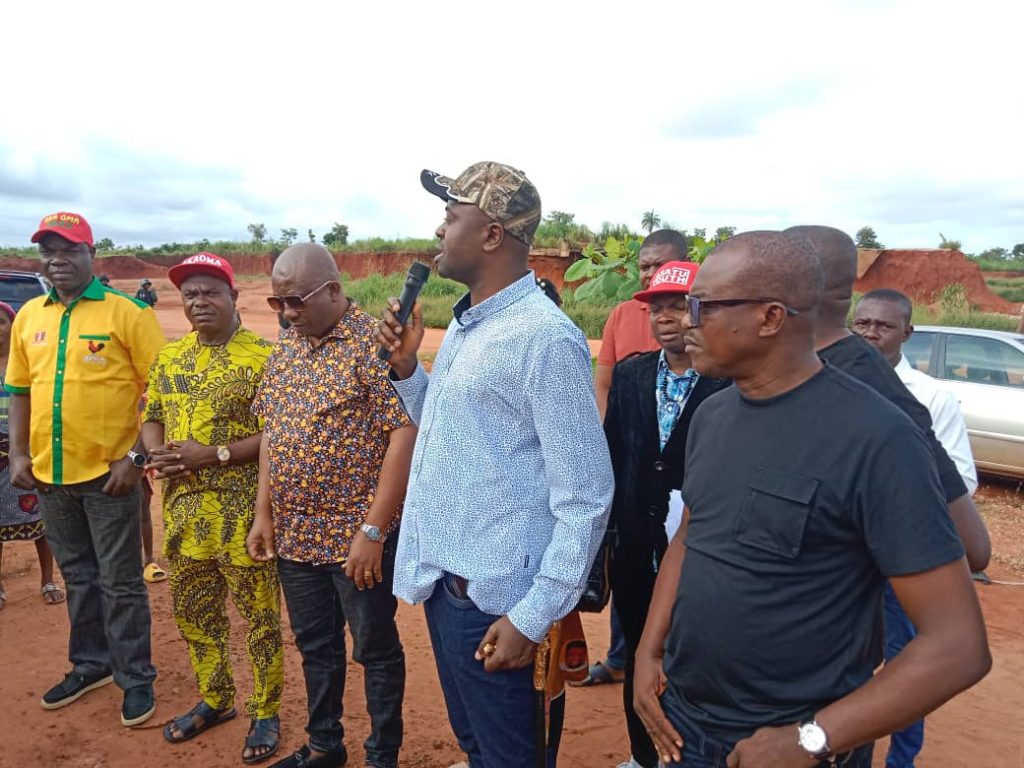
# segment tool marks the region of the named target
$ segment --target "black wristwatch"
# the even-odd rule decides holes
[[[148,462],[148,456],[145,454],[136,452],[133,450],[128,450],[127,457],[137,469],[142,469]]]

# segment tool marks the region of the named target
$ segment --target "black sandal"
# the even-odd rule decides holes
[[[249,764],[261,762],[269,758],[276,753],[279,743],[280,726],[279,715],[268,718],[260,719],[253,719],[247,736],[245,740],[245,748],[254,750],[254,755],[246,757],[243,750],[242,761]],[[270,749],[257,755],[255,750],[261,747]]]
[[[182,743],[188,741],[211,728],[233,719],[237,713],[233,707],[225,710],[215,710],[204,702],[200,702],[189,712],[176,718],[163,729],[163,736],[169,743]],[[195,720],[197,716],[203,720],[202,724],[196,725]],[[181,736],[174,736],[175,729],[180,732]]]

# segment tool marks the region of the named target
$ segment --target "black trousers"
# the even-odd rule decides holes
[[[635,654],[642,635],[653,593],[657,572],[667,547],[664,527],[651,520],[650,530],[622,535],[611,567],[611,580],[616,609],[624,634],[626,649],[625,679],[623,689],[623,703],[632,756],[643,768],[657,768],[659,757],[654,746],[633,706]]]

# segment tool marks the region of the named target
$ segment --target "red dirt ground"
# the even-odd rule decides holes
[[[159,734],[163,724],[195,703],[196,693],[185,649],[174,625],[166,583],[151,586],[154,661],[159,670],[157,715],[144,728],[129,730],[119,725],[120,692],[113,685],[94,692],[67,709],[45,712],[37,704],[43,692],[66,672],[67,615],[64,607],[44,607],[38,592],[38,567],[30,544],[6,545],[3,576],[10,602],[0,614],[0,767],[125,768],[148,765],[175,767],[238,765],[247,724],[242,717],[185,745],[169,746]],[[918,762],[919,768],[1008,768],[1024,765],[1024,735],[1020,715],[1024,707],[1024,587],[978,587],[996,665],[985,681],[941,708],[929,720],[925,750]],[[448,726],[421,609],[402,605],[397,616],[408,660],[409,678],[405,706],[406,734],[402,760],[406,768],[443,768],[462,758]],[[560,762],[565,768],[604,768],[628,757],[619,686],[605,686],[595,689],[569,689],[567,721]],[[1004,483],[991,483],[978,492],[984,511],[999,518],[993,532],[999,562],[989,571],[992,578],[1023,580],[1024,502],[1019,489]],[[282,755],[304,743],[305,699],[298,654],[286,627],[286,684],[282,712]],[[352,664],[345,699],[346,743],[354,765],[361,764],[361,744],[368,732],[360,666]],[[276,333],[276,319],[262,300],[270,289],[263,281],[241,283],[241,312],[248,327],[272,338]],[[161,298],[159,316],[168,335],[179,335],[188,330],[176,296],[166,282],[156,281]],[[235,617],[232,648],[240,700],[251,691],[239,619]],[[593,659],[601,658],[608,643],[607,616],[583,617]],[[435,350],[442,332],[429,332],[423,351]],[[884,742],[877,747],[875,766],[883,766]],[[114,281],[117,288],[135,290],[131,281]],[[159,545],[160,514],[152,515]]]
[[[992,274],[981,271],[977,264],[967,259],[961,251],[937,249],[913,250],[887,250],[875,251],[864,249],[859,253],[862,263],[877,254],[875,260],[866,271],[857,270],[859,275],[854,287],[855,291],[862,294],[878,288],[890,288],[902,291],[915,301],[931,304],[939,301],[944,287],[959,283],[964,286],[969,304],[987,312],[1016,314],[1019,306],[993,293],[985,282],[985,277]]]

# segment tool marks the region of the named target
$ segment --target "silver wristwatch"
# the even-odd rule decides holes
[[[798,745],[807,752],[810,758],[818,761],[825,760],[832,761],[832,753],[826,732],[814,719],[802,721],[798,726]]]
[[[384,541],[385,536],[379,527],[364,523],[360,527],[360,529],[370,541],[379,543]]]

